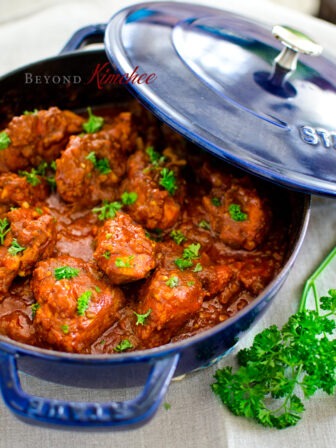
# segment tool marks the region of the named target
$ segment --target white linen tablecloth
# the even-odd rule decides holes
[[[141,429],[119,432],[108,431],[91,433],[80,431],[48,429],[27,425],[15,418],[0,400],[0,448],[92,447],[139,448],[206,448],[211,447],[236,448],[240,447],[255,448],[331,448],[335,446],[336,428],[335,397],[329,397],[321,393],[306,402],[306,411],[302,420],[296,427],[280,431],[264,428],[248,420],[234,416],[220,404],[210,389],[216,367],[234,363],[235,357],[234,353],[215,366],[186,376],[182,381],[176,381],[171,384],[165,401],[171,405],[168,411],[162,406],[152,421]],[[84,25],[107,21],[115,11],[136,1],[99,0],[91,1],[67,1],[39,0],[31,2],[16,0],[20,8],[11,7],[14,0],[0,1],[0,74],[30,62],[56,54],[75,30]],[[286,282],[268,312],[241,343],[239,347],[248,346],[256,333],[273,323],[282,325],[296,309],[304,281],[336,242],[336,203],[333,199],[313,198],[312,214],[306,238],[299,256]],[[232,10],[272,24],[278,23],[292,25],[308,33],[336,55],[336,27],[305,15],[262,0],[242,1],[218,0],[204,1],[205,4]],[[125,400],[135,395],[138,390],[91,390],[63,387],[22,374],[22,383],[26,390],[37,395],[87,401],[112,400]],[[336,288],[335,268],[328,271],[321,282],[321,294],[326,293],[329,288]]]

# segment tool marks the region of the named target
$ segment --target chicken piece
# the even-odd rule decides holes
[[[0,292],[7,292],[15,276],[25,277],[31,273],[37,261],[50,256],[54,249],[56,241],[56,231],[54,219],[50,215],[46,214],[41,215],[33,209],[29,209],[19,208],[12,211],[7,214],[7,233],[2,246],[0,246]]]
[[[163,230],[170,228],[175,224],[178,219],[180,210],[180,205],[183,201],[184,195],[184,181],[175,174],[179,171],[175,167],[174,170],[160,166],[155,166],[151,165],[147,154],[142,151],[138,151],[130,156],[128,161],[127,178],[123,183],[121,189],[123,191],[134,192],[138,195],[136,202],[128,207],[128,212],[134,220],[149,230],[159,228]],[[170,193],[160,185],[161,175],[163,168],[174,174],[176,181],[172,183],[178,187],[174,193],[171,189]]]
[[[47,182],[38,175],[37,178],[39,183],[37,185],[33,185],[27,181],[26,177],[22,177],[14,173],[4,173],[0,175],[0,212],[8,211],[13,206],[20,206],[28,207],[46,199],[49,193],[49,188]]]
[[[224,265],[211,265],[203,268],[198,274],[198,276],[201,282],[203,287],[206,291],[206,296],[210,298],[221,292],[223,290],[228,287],[228,285],[234,281],[236,276],[233,270],[230,266]]]
[[[116,186],[126,172],[128,152],[134,149],[135,141],[131,124],[131,114],[122,112],[111,125],[105,125],[102,131],[95,133],[71,137],[66,149],[62,155],[57,161],[56,179],[57,189],[63,200],[70,203],[80,203],[87,206],[92,206],[103,200],[114,200],[117,196]]]
[[[37,337],[41,345],[46,345],[58,350],[70,352],[80,352],[92,343],[119,318],[118,312],[124,304],[124,294],[119,288],[110,286],[101,278],[101,274],[83,260],[67,256],[62,256],[39,262],[34,271],[31,287],[38,305],[34,320]]]
[[[112,283],[119,284],[130,282],[144,278],[148,275],[151,270],[155,268],[156,262],[155,250],[156,246],[155,242],[146,237],[144,229],[133,221],[129,215],[119,212],[114,219],[107,220],[98,232],[97,239],[97,247],[94,256],[98,265],[108,276]]]
[[[182,272],[179,270],[158,269],[148,281],[144,287],[141,295],[142,299],[138,306],[137,311],[138,314],[148,314],[144,325],[137,325],[136,330],[138,337],[150,347],[161,345],[169,342],[171,338],[185,322],[200,310],[205,293],[200,282],[195,274],[191,272]]]
[[[10,143],[8,147],[0,151],[0,172],[15,171],[26,168],[29,166],[38,166],[41,162],[45,161],[49,163],[58,157],[67,144],[70,135],[82,131],[83,118],[69,111],[61,111],[56,107],[52,107],[47,110],[41,110],[35,113],[14,117],[4,131],[10,139]]]
[[[226,191],[220,193],[218,189],[213,189],[209,196],[203,197],[203,203],[208,214],[211,227],[219,236],[222,241],[229,246],[235,249],[245,249],[250,251],[256,248],[264,239],[269,228],[270,218],[270,209],[265,200],[260,197],[256,189],[251,186],[242,186],[238,184],[234,184]]]
[[[275,261],[271,259],[267,258],[258,258],[258,259],[246,261],[243,265],[239,270],[238,275],[238,279],[249,292],[255,296],[259,294],[267,285],[271,280],[273,278],[276,267],[275,266]]]

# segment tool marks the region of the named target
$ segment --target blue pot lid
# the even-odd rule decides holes
[[[288,66],[287,61],[298,50],[304,53],[319,53],[318,45],[307,41],[305,36],[289,28],[276,27],[274,33],[282,42],[275,39],[270,29],[238,15],[204,6],[171,2],[140,3],[124,9],[113,16],[106,29],[105,47],[109,60],[120,73],[125,74],[124,83],[138,99],[158,117],[184,136],[211,153],[245,170],[272,181],[301,191],[332,196],[336,195],[336,81],[336,65],[326,57],[301,54],[297,63],[293,59]],[[298,38],[297,45],[290,40],[293,36]]]

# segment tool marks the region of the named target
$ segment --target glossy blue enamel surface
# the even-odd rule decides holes
[[[178,131],[210,152],[244,169],[275,182],[303,191],[329,195],[336,195],[336,124],[333,112],[336,106],[335,65],[324,57],[302,56],[295,73],[279,88],[269,83],[273,62],[282,47],[272,36],[271,30],[230,13],[202,6],[179,3],[146,3],[127,8],[114,16],[107,27],[105,45],[108,57],[121,73],[131,73],[136,66],[141,73],[156,73],[155,82],[141,84],[129,82],[127,86],[151,111]]]

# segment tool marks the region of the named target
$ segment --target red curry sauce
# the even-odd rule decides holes
[[[96,110],[94,116],[103,117],[104,121],[53,108],[14,118],[2,133],[4,143],[0,152],[0,216],[1,220],[0,271],[0,332],[15,340],[32,345],[64,351],[83,353],[113,353],[150,348],[186,338],[228,319],[253,300],[280,270],[286,249],[287,223],[286,208],[274,191],[257,180],[207,156],[159,123],[137,106],[132,106],[132,111],[108,108]]]

